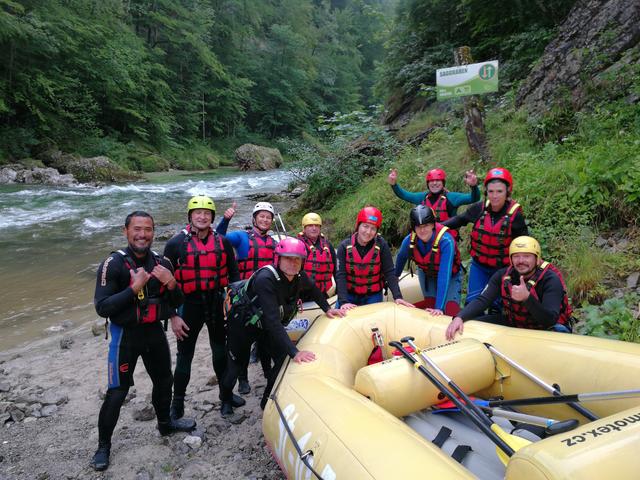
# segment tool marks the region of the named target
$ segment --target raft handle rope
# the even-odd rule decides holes
[[[284,378],[284,376],[291,363],[291,358],[288,357],[285,364],[281,368],[281,372],[279,380],[274,386],[273,390],[269,398],[273,401],[281,421],[282,422],[289,437],[298,455],[307,468],[313,473],[318,480],[324,480],[322,476],[317,472],[309,462],[308,456],[313,454],[313,450],[302,451],[293,433],[290,428],[278,401],[276,395],[279,388]],[[298,341],[302,339],[311,328],[317,319],[322,314],[319,314],[310,325],[308,329],[304,332]]]
[[[485,345],[490,351],[490,352],[504,361],[513,368],[548,392],[555,396],[563,395],[558,385],[556,384],[553,386],[548,384],[538,377],[499,351],[489,343],[485,343]],[[567,405],[582,415],[590,421],[594,421],[600,418],[594,413],[580,404],[573,402],[568,402]]]

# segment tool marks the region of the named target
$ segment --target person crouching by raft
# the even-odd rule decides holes
[[[421,288],[427,309],[431,313],[440,314],[444,313],[451,316],[457,315],[460,310],[461,286],[462,279],[460,253],[456,243],[448,228],[436,222],[435,214],[431,208],[420,205],[411,210],[410,215],[411,233],[404,238],[396,257],[395,268],[396,276],[400,276],[408,259],[412,271],[411,264],[415,264],[422,273],[419,277]]]
[[[273,204],[266,202],[257,202],[254,207],[252,213],[252,229],[248,231],[235,231],[228,233],[226,237],[235,249],[239,272],[241,280],[246,280],[256,271],[260,268],[273,263],[275,247],[277,243],[269,234],[275,215]],[[260,359],[263,372],[268,376],[268,371],[272,366],[272,360],[259,342],[256,346],[256,352]],[[238,392],[244,395],[252,390],[248,380],[248,373],[245,369],[239,376]]]
[[[319,289],[327,296],[330,289],[331,289],[333,276],[336,269],[336,258],[334,248],[321,232],[322,224],[322,218],[316,213],[311,212],[304,215],[301,222],[303,230],[298,234],[298,238],[304,242],[307,248],[308,252],[303,268],[306,273]]]
[[[184,414],[184,401],[191,374],[191,367],[197,341],[200,332],[206,324],[211,352],[213,369],[217,378],[222,378],[226,365],[226,328],[223,307],[225,288],[228,284],[240,280],[233,248],[228,240],[222,235],[212,230],[212,225],[215,218],[216,206],[212,199],[203,195],[196,195],[189,200],[187,206],[188,225],[179,233],[170,239],[165,246],[164,254],[176,267],[176,279],[185,299],[182,309],[182,316],[176,316],[171,319],[171,327],[177,339],[177,352],[174,376],[174,389],[171,410],[171,418],[181,418]],[[234,395],[234,406],[238,407],[247,403],[241,397]]]
[[[160,322],[176,315],[176,307],[182,303],[183,296],[173,275],[173,268],[169,260],[150,250],[154,235],[154,220],[147,212],[135,211],[127,216],[123,231],[129,245],[124,249],[113,252],[98,268],[94,300],[95,310],[100,316],[111,320],[108,326],[111,337],[108,356],[108,386],[98,419],[98,448],[93,457],[91,464],[96,471],[108,469],[112,435],[118,420],[120,411],[133,380],[137,359],[141,356],[152,383],[152,404],[156,413],[158,431],[164,436],[179,431],[191,431],[197,426],[193,419],[171,419],[170,406],[172,390],[171,355],[167,339]]]
[[[513,181],[512,176],[506,168],[492,168],[487,174],[484,180],[486,200],[472,205],[463,213],[442,223],[446,226],[456,229],[468,224],[473,224],[470,241],[470,253],[472,260],[470,265],[466,301],[466,306],[481,293],[493,274],[500,269],[509,265],[509,246],[513,238],[529,234],[522,210],[520,205],[511,198],[513,187]]]
[[[221,413],[224,418],[233,414],[232,393],[239,374],[248,366],[251,344],[261,338],[275,364],[268,372],[267,383],[260,405],[264,409],[280,369],[287,355],[297,363],[312,362],[316,356],[310,351],[299,351],[290,339],[284,328],[297,313],[299,300],[301,292],[309,292],[312,298],[330,318],[345,315],[339,310],[330,308],[324,295],[311,281],[302,268],[308,252],[303,241],[296,238],[286,237],[276,245],[274,265],[265,266],[254,273],[232,300],[231,308],[227,316],[228,324],[227,350],[228,354],[227,368],[220,384]]]
[[[423,205],[434,210],[436,221],[441,223],[455,216],[456,216],[458,207],[474,203],[481,199],[481,195],[478,186],[478,180],[476,175],[473,170],[466,171],[464,177],[464,181],[471,189],[470,193],[451,192],[446,189],[446,172],[441,169],[432,169],[427,172],[425,178],[427,190],[419,192],[410,192],[401,188],[397,181],[398,174],[396,169],[391,169],[387,181],[391,186],[394,193],[398,198],[416,205]],[[457,241],[458,235],[457,230],[451,230],[450,232]]]
[[[349,237],[342,241],[337,250],[338,266],[335,277],[337,286],[338,298],[337,306],[346,311],[360,305],[367,305],[383,301],[383,288],[386,283],[391,292],[396,304],[413,307],[413,305],[403,300],[394,267],[392,255],[388,245],[384,238],[377,233],[382,224],[382,215],[379,209],[369,206],[364,208],[358,213],[354,233]]]
[[[471,318],[491,323],[521,328],[556,331],[570,334],[572,327],[572,310],[568,299],[566,285],[559,270],[550,263],[542,260],[540,245],[533,237],[521,236],[512,241],[509,248],[510,266],[500,269],[492,276],[486,289],[458,314],[453,318],[446,331],[446,338],[451,341],[458,332],[463,333],[463,322]],[[501,300],[502,310],[499,314],[479,316],[496,299]]]

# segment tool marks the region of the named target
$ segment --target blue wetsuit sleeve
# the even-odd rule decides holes
[[[235,249],[237,254],[236,257],[237,260],[242,260],[246,259],[249,251],[249,237],[247,232],[239,230],[228,233],[225,237],[231,244]]]
[[[444,311],[445,308],[449,284],[451,280],[452,267],[455,254],[454,247],[454,242],[449,233],[445,233],[440,242],[440,263],[437,280],[435,308]]]
[[[472,204],[480,200],[480,191],[477,185],[471,188],[470,193],[450,192],[447,193],[447,198],[454,207],[458,207],[462,205]]]
[[[229,220],[227,218],[223,216],[216,228],[217,233],[222,235],[226,235],[229,224]]]
[[[404,239],[397,253],[395,264],[395,273],[398,278],[401,275],[409,256],[410,234],[404,238]]]
[[[403,200],[411,203],[415,205],[419,205],[425,198],[426,192],[410,192],[403,189],[397,184],[396,185],[392,185],[392,189],[395,195],[399,198]]]

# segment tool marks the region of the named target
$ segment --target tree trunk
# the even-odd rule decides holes
[[[491,159],[491,155],[488,147],[482,113],[482,103],[477,95],[463,97],[464,107],[464,123],[468,144],[471,151],[479,156],[484,163],[488,163]],[[471,56],[470,47],[463,46],[454,51],[454,56],[456,65],[466,65],[474,62]]]

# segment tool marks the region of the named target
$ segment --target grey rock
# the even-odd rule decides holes
[[[52,416],[58,412],[58,406],[56,405],[45,405],[41,410],[41,416],[46,417]]]
[[[7,412],[9,408],[12,404],[11,402],[3,401],[1,402],[0,403],[0,414]]]
[[[15,182],[17,176],[17,172],[15,166],[7,166],[0,169],[0,184],[11,184]]]
[[[64,329],[68,329],[73,327],[73,322],[70,320],[64,320],[61,324],[61,325]]]
[[[25,413],[21,410],[14,407],[10,407],[8,414],[9,413],[11,418],[14,422],[18,422],[22,421],[25,417]]]
[[[640,272],[635,272],[633,273],[627,277],[626,284],[627,288],[635,288],[638,286],[638,282],[640,278]]]
[[[626,239],[622,239],[616,243],[615,247],[615,251],[620,252],[621,252],[627,249],[629,245],[629,241]]]
[[[276,149],[250,144],[245,144],[235,149],[235,161],[241,170],[268,170],[277,168],[281,166],[283,161],[280,151]]]
[[[4,425],[5,423],[11,419],[11,417],[10,413],[6,412],[4,413],[0,413],[0,426]]]
[[[147,471],[143,469],[136,473],[135,480],[152,480],[153,476]]]
[[[74,342],[74,339],[67,335],[65,335],[60,341],[60,348],[64,350],[69,349],[70,349]]]
[[[11,389],[11,385],[7,382],[0,382],[0,392],[9,392]]]
[[[27,414],[32,417],[39,418],[42,416],[41,409],[44,407],[39,403],[35,403],[31,405],[30,405],[28,409],[27,410]]]
[[[91,331],[94,336],[100,336],[105,335],[105,322],[100,320],[96,320],[98,321],[93,322],[91,326]]]
[[[595,245],[600,248],[605,247],[603,246],[607,245],[607,240],[601,236],[598,236],[595,241]]]
[[[69,399],[67,395],[50,391],[46,391],[39,399],[39,402],[45,405],[61,405],[67,403]]]
[[[147,405],[141,408],[136,408],[133,412],[132,416],[134,420],[141,421],[149,421],[155,419],[155,411],[151,405]]]
[[[246,417],[245,414],[239,413],[235,413],[229,417],[225,419],[230,423],[235,425],[240,424],[245,421]]]
[[[202,444],[202,440],[200,437],[196,436],[188,435],[183,439],[183,443],[187,444],[191,449],[196,450],[200,448]]]

